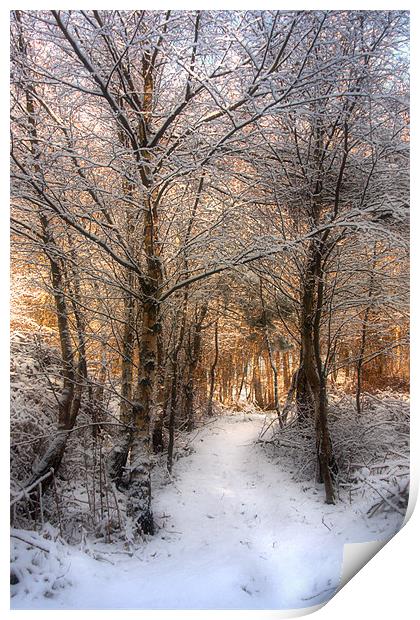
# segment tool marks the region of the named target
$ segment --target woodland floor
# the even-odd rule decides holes
[[[35,576],[17,588],[12,599],[13,609],[288,609],[312,606],[330,598],[339,584],[344,543],[384,539],[393,535],[401,525],[401,515],[379,514],[370,519],[365,515],[373,501],[368,495],[351,503],[343,496],[334,507],[325,505],[322,485],[306,485],[293,481],[291,472],[269,458],[262,444],[255,443],[265,418],[261,414],[241,414],[219,416],[190,435],[194,452],[174,462],[173,484],[164,484],[157,468],[154,503],[155,517],[160,529],[148,542],[137,545],[130,556],[121,544],[86,543],[83,550],[63,545],[59,561],[43,568],[53,586],[48,595]]]

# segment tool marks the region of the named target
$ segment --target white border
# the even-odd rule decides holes
[[[335,597],[316,613],[319,620],[366,618],[394,619],[403,620],[414,618],[418,605],[417,598],[419,563],[419,510],[417,509],[407,524]],[[420,380],[417,376],[420,366],[419,334],[420,326],[419,313],[420,277],[419,208],[416,203],[419,195],[418,128],[419,49],[420,29],[419,12],[413,0],[405,1],[400,7],[396,1],[368,2],[275,2],[267,0],[261,4],[228,0],[212,0],[208,2],[177,2],[155,0],[151,3],[154,10],[171,8],[178,9],[276,9],[283,10],[292,9],[393,10],[402,9],[411,11],[412,97],[412,139],[413,149],[411,173],[412,197],[412,223],[411,227],[412,247],[412,355],[412,410],[411,433],[412,459],[411,464],[412,484],[415,488],[410,498],[411,510],[417,494],[419,475],[419,424],[416,420],[420,402],[419,396]],[[9,71],[9,11],[13,9],[51,9],[51,3],[27,1],[8,3],[0,8],[0,44],[2,53],[0,127],[0,135],[2,174],[0,188],[0,282],[2,294],[0,308],[0,376],[2,380],[0,392],[1,418],[1,435],[0,466],[2,486],[1,537],[2,547],[0,581],[0,611],[13,614],[14,618],[26,617],[27,611],[9,611],[8,562],[8,539],[9,523],[7,506],[9,501],[9,451],[8,426],[9,396],[8,392],[9,374],[8,366],[9,310],[8,266],[9,262],[8,219],[9,189],[8,148],[9,140]],[[286,617],[284,613],[273,611],[186,612],[136,611],[73,611],[53,612],[66,615],[70,618],[82,618],[88,613],[90,617],[132,616],[141,619],[214,617],[215,614],[234,620]],[[65,2],[65,8],[115,8],[115,2]],[[144,8],[144,3],[128,1],[123,2],[124,9]],[[44,618],[46,611],[29,611],[32,618]]]

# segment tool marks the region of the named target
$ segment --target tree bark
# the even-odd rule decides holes
[[[124,326],[122,339],[121,366],[121,390],[120,417],[123,423],[129,424],[131,420],[132,399],[133,385],[133,358],[134,352],[135,330],[134,320],[135,316],[135,301],[134,296],[131,290],[133,288],[134,280],[133,273],[128,271],[127,278],[127,284],[130,291],[126,293],[124,301]]]
[[[218,333],[218,320],[217,318],[215,323],[214,338],[214,342],[215,350],[214,359],[210,371],[210,380],[208,400],[207,407],[207,414],[209,417],[212,416],[213,410],[213,400],[215,388],[216,369],[217,367],[219,354]]]
[[[357,381],[356,390],[356,405],[357,415],[360,416],[362,412],[361,402],[362,382],[362,376],[366,343],[368,322],[371,306],[370,302],[373,294],[374,280],[374,270],[376,266],[376,243],[374,249],[374,259],[371,273],[370,273],[368,293],[368,304],[362,316],[362,328],[360,348],[356,368]]]
[[[171,389],[169,415],[169,425],[168,423],[169,436],[167,458],[167,469],[170,474],[172,471],[175,436],[175,422],[178,399],[179,369],[179,353],[184,339],[187,313],[188,299],[188,286],[184,290],[184,296],[181,321],[178,338],[175,345],[171,361],[172,363]]]
[[[273,387],[274,407],[277,414],[280,427],[284,426],[283,425],[283,421],[282,414],[279,401],[278,386],[278,373],[275,362],[271,344],[269,334],[267,323],[267,315],[263,292],[262,284],[262,280],[260,278],[260,296],[263,313],[264,331],[270,367],[271,367],[273,379]]]
[[[202,333],[202,326],[208,310],[208,304],[206,301],[201,308],[192,329],[193,331],[192,346],[187,353],[188,358],[187,367],[187,378],[184,386],[185,400],[185,414],[187,422],[187,430],[191,431],[194,427],[194,407],[195,387],[196,373],[201,351]]]
[[[319,478],[324,484],[327,504],[335,503],[331,469],[334,461],[328,427],[326,390],[325,381],[320,354],[320,334],[319,325],[322,309],[323,277],[321,270],[322,254],[319,239],[310,243],[309,257],[303,287],[301,310],[301,374],[299,382],[304,384],[300,406],[304,408],[303,415],[309,413],[314,418],[316,437],[316,450],[319,467]]]

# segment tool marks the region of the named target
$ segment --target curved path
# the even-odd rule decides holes
[[[173,485],[155,483],[154,513],[160,529],[155,537],[135,550],[134,557],[129,557],[116,545],[95,545],[95,551],[105,561],[99,562],[78,551],[71,552],[67,577],[72,585],[61,590],[55,598],[38,601],[14,600],[14,607],[110,609],[287,609],[314,605],[330,598],[339,582],[343,543],[384,538],[392,534],[396,526],[388,521],[365,519],[367,506],[360,503],[350,505],[340,501],[336,506],[324,505],[322,486],[302,485],[291,480],[291,473],[268,459],[261,445],[254,444],[265,418],[257,414],[235,414],[215,419],[192,435],[194,452],[175,462]]]

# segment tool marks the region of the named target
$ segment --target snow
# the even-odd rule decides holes
[[[312,606],[330,599],[339,584],[344,543],[388,539],[399,529],[403,518],[397,513],[380,513],[369,519],[366,514],[373,501],[368,493],[350,504],[342,498],[335,506],[325,505],[322,485],[303,484],[293,480],[290,471],[269,459],[262,444],[255,444],[265,417],[255,412],[218,416],[190,435],[193,452],[175,462],[173,480],[168,484],[162,484],[161,472],[156,467],[153,508],[159,529],[156,535],[128,550],[120,543],[107,544],[85,540],[80,549],[57,542],[54,552],[44,553],[12,538],[12,550],[21,575],[34,553],[43,554],[50,585],[44,592],[37,580],[26,573],[22,582],[12,586],[12,609],[292,609]],[[38,535],[39,545],[45,545],[44,539]],[[25,531],[21,537],[32,535]]]

